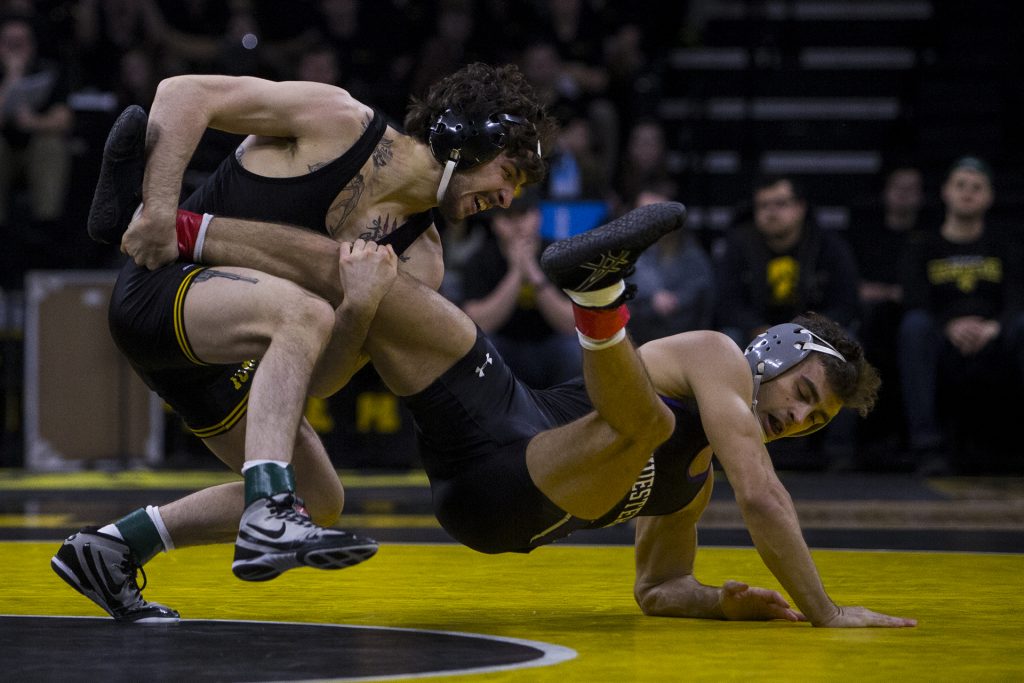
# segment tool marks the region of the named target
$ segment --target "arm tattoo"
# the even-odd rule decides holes
[[[246,151],[244,147],[240,145],[240,146],[236,148],[235,152],[235,156],[236,160],[240,162],[242,158]]]
[[[332,237],[337,238],[343,228],[346,221],[356,207],[365,187],[363,175],[358,173],[341,191],[328,211],[328,231]]]
[[[216,277],[224,278],[229,280],[238,281],[254,284],[259,283],[258,279],[254,278],[212,269],[205,269],[195,276],[194,281],[199,282],[206,281]]]

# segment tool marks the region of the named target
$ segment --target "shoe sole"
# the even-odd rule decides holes
[[[686,217],[686,208],[678,202],[664,202],[637,208],[602,226],[557,242],[547,247],[541,257],[540,266],[552,282],[560,287],[588,291],[588,280],[581,283],[564,282],[566,278],[576,273],[582,265],[612,255],[612,268],[620,269],[634,262],[640,253],[663,236],[683,227]],[[614,271],[596,272],[590,278],[596,280]]]
[[[375,544],[365,544],[339,548],[327,548],[296,552],[276,553],[263,553],[252,560],[237,560],[232,563],[232,572],[241,580],[255,582],[272,580],[284,572],[294,568],[305,566],[318,569],[333,570],[345,568],[364,562],[376,554],[379,546]]]
[[[105,142],[100,172],[87,220],[87,232],[94,241],[106,244],[119,244],[138,205],[145,166],[145,139],[148,120],[147,112],[137,105],[131,105],[124,110],[115,121]]]

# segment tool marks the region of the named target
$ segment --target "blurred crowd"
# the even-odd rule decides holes
[[[99,163],[96,149],[114,116],[129,103],[148,108],[160,79],[180,73],[216,73],[326,82],[343,87],[400,126],[409,98],[468,61],[517,62],[562,126],[546,181],[511,205],[458,224],[441,225],[448,271],[442,290],[492,336],[513,368],[532,386],[549,386],[578,373],[580,361],[568,300],[544,282],[536,261],[545,243],[647,203],[668,200],[712,205],[709,198],[683,197],[684,172],[671,163],[672,144],[658,114],[669,48],[689,41],[686,3],[645,13],[626,2],[573,0],[431,0],[6,0],[0,13],[0,240],[0,292],[17,292],[25,271],[36,268],[105,268],[117,264],[117,250],[88,243],[83,224]],[[876,200],[852,212],[847,230],[832,230],[815,224],[814,203],[795,176],[763,176],[754,181],[727,230],[687,232],[662,240],[639,262],[630,328],[636,342],[695,329],[719,329],[744,347],[758,333],[809,308],[829,315],[860,337],[886,381],[876,411],[867,421],[839,419],[813,441],[821,466],[839,470],[901,467],[926,473],[987,469],[973,454],[997,452],[1002,466],[1015,456],[998,438],[978,443],[977,433],[999,434],[1010,422],[1002,397],[1024,389],[1024,261],[1011,227],[987,222],[998,181],[984,158],[951,159],[940,187],[925,187],[925,175],[913,159],[892,159],[879,175]],[[193,188],[239,140],[210,130],[193,159],[183,192]]]

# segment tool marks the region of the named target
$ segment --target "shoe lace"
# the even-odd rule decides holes
[[[296,499],[290,496],[282,500],[272,499],[271,510],[270,514],[272,518],[278,519],[306,527],[313,527],[315,526],[310,517],[299,510],[295,508]]]
[[[124,559],[119,565],[119,567],[125,575],[127,585],[137,596],[139,600],[143,600],[141,593],[148,583],[148,579],[144,570],[141,565],[137,564],[129,555],[125,555]],[[137,576],[141,573],[142,577],[142,585],[138,585]]]

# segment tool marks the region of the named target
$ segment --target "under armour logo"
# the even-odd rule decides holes
[[[479,377],[483,378],[485,373],[484,374],[484,370],[488,365],[492,365],[493,361],[489,353],[485,353],[485,362],[480,366],[475,368],[475,371]]]
[[[573,287],[578,291],[585,291],[596,282],[607,276],[605,275],[616,273],[629,265],[629,251],[622,251],[618,255],[612,254],[602,254],[599,262],[582,263],[581,268],[592,271],[590,275],[581,283]]]

